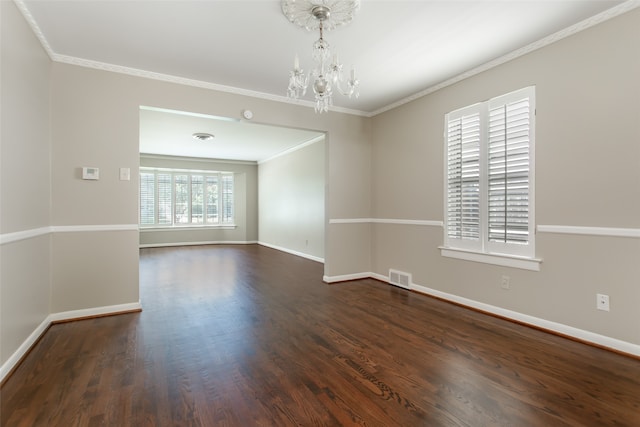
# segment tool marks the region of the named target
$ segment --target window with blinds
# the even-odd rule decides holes
[[[202,226],[234,225],[234,173],[220,172],[174,170],[162,169],[140,168],[140,227]]]
[[[530,87],[449,113],[445,118],[446,182],[445,246],[449,248],[530,257],[534,257],[533,210],[533,169],[535,96],[534,87]]]

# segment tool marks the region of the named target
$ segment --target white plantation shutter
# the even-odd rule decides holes
[[[189,223],[190,214],[189,213],[190,202],[189,187],[189,175],[174,175],[174,192],[175,196],[174,207],[174,224],[185,224]]]
[[[163,225],[172,225],[172,205],[173,207],[172,175],[168,173],[156,173],[157,181],[157,185],[158,189],[157,194],[158,218],[158,224]]]
[[[206,176],[207,201],[206,205],[207,209],[206,220],[207,223],[219,223],[219,179],[218,175]]]
[[[155,205],[154,201],[155,197],[155,177],[153,173],[140,173],[140,207],[139,211],[140,215],[140,225],[150,225],[155,223]]]
[[[204,183],[205,177],[201,175],[191,175],[191,223],[195,224],[204,222],[203,213],[204,215]]]
[[[231,225],[235,224],[234,215],[234,173],[184,170],[141,168],[140,173],[140,225],[148,227],[159,226],[194,226]]]
[[[223,204],[222,221],[224,223],[232,223],[234,220],[234,205],[233,201],[234,187],[234,178],[232,174],[223,174],[222,177],[222,206]]]
[[[481,134],[480,119],[480,113],[478,107],[472,107],[448,116],[447,121],[447,197],[446,230],[447,238],[458,240],[458,245],[469,247],[478,246],[481,235],[480,188],[480,138]]]
[[[530,110],[528,97],[514,101],[491,106],[489,111],[488,156],[488,216],[489,240],[496,242],[526,244],[529,238],[529,183]]]
[[[533,167],[535,131],[535,87],[530,87],[448,114],[446,118],[446,190],[445,247],[467,249],[476,251],[530,257],[534,257],[534,214]]]

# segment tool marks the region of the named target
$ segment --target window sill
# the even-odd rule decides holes
[[[540,271],[540,266],[542,262],[542,259],[530,258],[501,254],[483,253],[445,247],[440,246],[441,256],[446,257],[476,262],[503,266],[528,270],[535,271]]]
[[[228,230],[235,229],[238,227],[234,224],[227,224],[223,225],[210,225],[196,226],[192,225],[178,226],[154,227],[140,227],[139,231],[142,232],[174,231],[183,231],[222,230]]]

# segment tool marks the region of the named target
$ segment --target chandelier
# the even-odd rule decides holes
[[[305,96],[309,81],[312,80],[312,86],[315,97],[315,111],[320,113],[327,112],[332,104],[332,94],[337,92],[350,98],[359,96],[358,88],[359,82],[355,75],[355,71],[352,67],[348,77],[343,76],[343,66],[339,63],[337,54],[331,54],[329,43],[324,38],[324,32],[349,23],[360,6],[360,0],[281,0],[282,10],[289,21],[310,31],[318,29],[320,37],[312,46],[312,57],[315,62],[315,68],[306,74],[300,66],[299,59],[296,54],[293,68],[289,74],[288,97],[298,99]]]

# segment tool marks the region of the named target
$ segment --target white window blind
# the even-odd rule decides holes
[[[167,170],[163,169],[141,168],[140,175],[140,226],[145,227],[190,226],[234,225],[234,173],[218,172]],[[224,213],[221,217],[220,212]]]
[[[446,168],[445,233],[445,247],[491,253],[534,257],[533,174],[535,91],[530,87],[449,113],[445,119]]]

